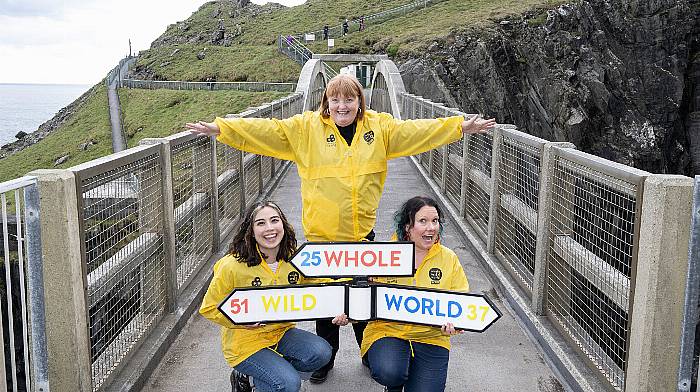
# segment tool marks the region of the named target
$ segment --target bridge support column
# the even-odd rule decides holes
[[[688,252],[692,206],[693,182],[691,178],[671,175],[652,175],[645,180],[644,185],[638,260],[635,279],[633,270],[634,289],[628,345],[628,364],[625,383],[625,392],[673,391],[677,389],[678,361],[685,286],[684,282],[688,267]]]
[[[86,269],[81,257],[84,247],[80,235],[77,186],[74,174],[66,170],[37,170],[28,174],[37,177],[39,189],[41,210],[41,229],[48,357],[48,361],[50,388],[52,392],[87,392],[92,390],[90,339],[88,335],[88,325]]]

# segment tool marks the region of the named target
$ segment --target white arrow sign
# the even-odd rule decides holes
[[[331,318],[343,313],[344,309],[346,289],[344,285],[301,285],[297,286],[271,286],[267,288],[251,288],[235,289],[217,308],[235,324],[244,324],[260,322],[271,322],[309,320]]]
[[[300,247],[290,261],[305,277],[345,277],[368,276],[412,276],[414,272],[414,244],[410,242],[307,242]]]
[[[371,320],[378,319],[436,326],[441,326],[449,322],[459,329],[478,332],[482,332],[492,325],[502,314],[484,295],[450,292],[417,288],[406,286],[392,286],[376,285],[360,287],[337,284],[323,285],[277,286],[236,289],[219,305],[219,309],[233,324],[240,324],[325,319],[329,319],[343,313],[355,320]]]
[[[375,286],[375,308],[374,318],[395,321],[400,321],[421,324],[440,326],[449,322],[453,324],[455,328],[471,331],[482,332],[495,322],[501,315],[500,311],[483,295],[439,291],[401,286]]]

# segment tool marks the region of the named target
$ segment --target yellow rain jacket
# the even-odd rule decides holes
[[[467,278],[456,254],[451,250],[438,243],[431,247],[423,262],[412,277],[394,277],[374,278],[375,282],[463,292],[469,292],[469,286]],[[442,334],[440,327],[418,325],[389,321],[376,320],[369,322],[364,332],[361,349],[361,355],[364,356],[373,343],[383,337],[393,337],[409,341],[435,345],[450,349],[450,341],[448,336]]]
[[[294,327],[295,323],[273,323],[253,329],[248,329],[230,322],[216,307],[236,288],[296,284],[301,282],[303,278],[297,270],[290,264],[280,259],[277,270],[273,273],[265,261],[255,267],[248,267],[246,263],[239,262],[237,258],[229,254],[218,260],[214,267],[214,275],[206,293],[199,311],[203,316],[221,326],[221,343],[224,356],[229,365],[233,367],[254,353],[264,348],[276,345],[286,331]]]
[[[377,209],[387,173],[387,160],[420,153],[460,139],[462,134],[461,126],[462,116],[445,118],[402,121],[395,119],[389,114],[368,110],[358,124],[350,148],[330,118],[324,118],[317,112],[305,112],[284,120],[247,118],[223,119],[218,117],[215,121],[221,131],[217,140],[241,150],[295,162],[301,179],[301,192],[303,207],[302,224],[307,241],[359,241],[372,230],[375,224]]]

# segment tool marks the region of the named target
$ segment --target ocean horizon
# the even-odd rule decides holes
[[[89,89],[92,85],[74,84],[13,83],[0,83],[0,146],[16,141],[15,135],[19,132],[31,133],[37,130],[40,125],[49,120],[59,111],[68,105]]]

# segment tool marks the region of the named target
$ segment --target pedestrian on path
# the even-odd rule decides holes
[[[348,241],[373,240],[377,209],[386,178],[387,160],[421,153],[460,139],[463,133],[472,134],[485,132],[496,124],[494,119],[484,120],[475,116],[466,121],[461,116],[433,119],[399,121],[389,114],[367,110],[362,86],[353,75],[341,74],[329,80],[318,111],[308,111],[283,120],[255,118],[217,118],[212,122],[187,123],[186,127],[195,133],[208,136],[216,135],[218,141],[244,151],[295,162],[301,179],[302,223],[306,239],[310,241]],[[311,381],[318,383],[325,381],[339,347],[339,327],[328,320],[317,320],[315,331],[332,345],[333,353],[330,362],[312,375]],[[356,340],[360,346],[366,322],[353,323]]]
[[[228,253],[215,264],[213,276],[199,311],[205,317],[221,326],[221,344],[225,359],[233,369],[231,376],[233,392],[247,392],[251,390],[248,375],[252,378],[258,392],[278,391],[297,392],[300,388],[303,375],[309,375],[326,364],[331,358],[331,347],[325,340],[309,332],[295,328],[294,323],[287,322],[249,325],[235,325],[218,310],[219,305],[235,288],[273,286],[303,283],[303,277],[289,261],[296,248],[296,237],[293,229],[278,206],[270,201],[252,204],[243,217],[243,222],[234,237]],[[347,323],[347,319],[343,314],[341,324]]]
[[[342,24],[343,37],[344,35],[345,37],[348,33],[349,29],[349,23],[347,17]]]
[[[448,366],[450,343],[450,336],[463,332],[454,328],[453,323],[447,323],[441,327],[416,325],[390,321],[370,321],[365,330],[360,355],[367,356],[372,378],[386,387],[386,391],[423,392],[441,392],[445,390]],[[417,196],[406,201],[395,215],[395,227],[396,239],[415,242],[415,275],[410,277],[386,278],[373,278],[375,282],[453,291],[469,292],[469,285],[465,273],[455,253],[440,243],[442,214],[436,201],[430,198]]]

